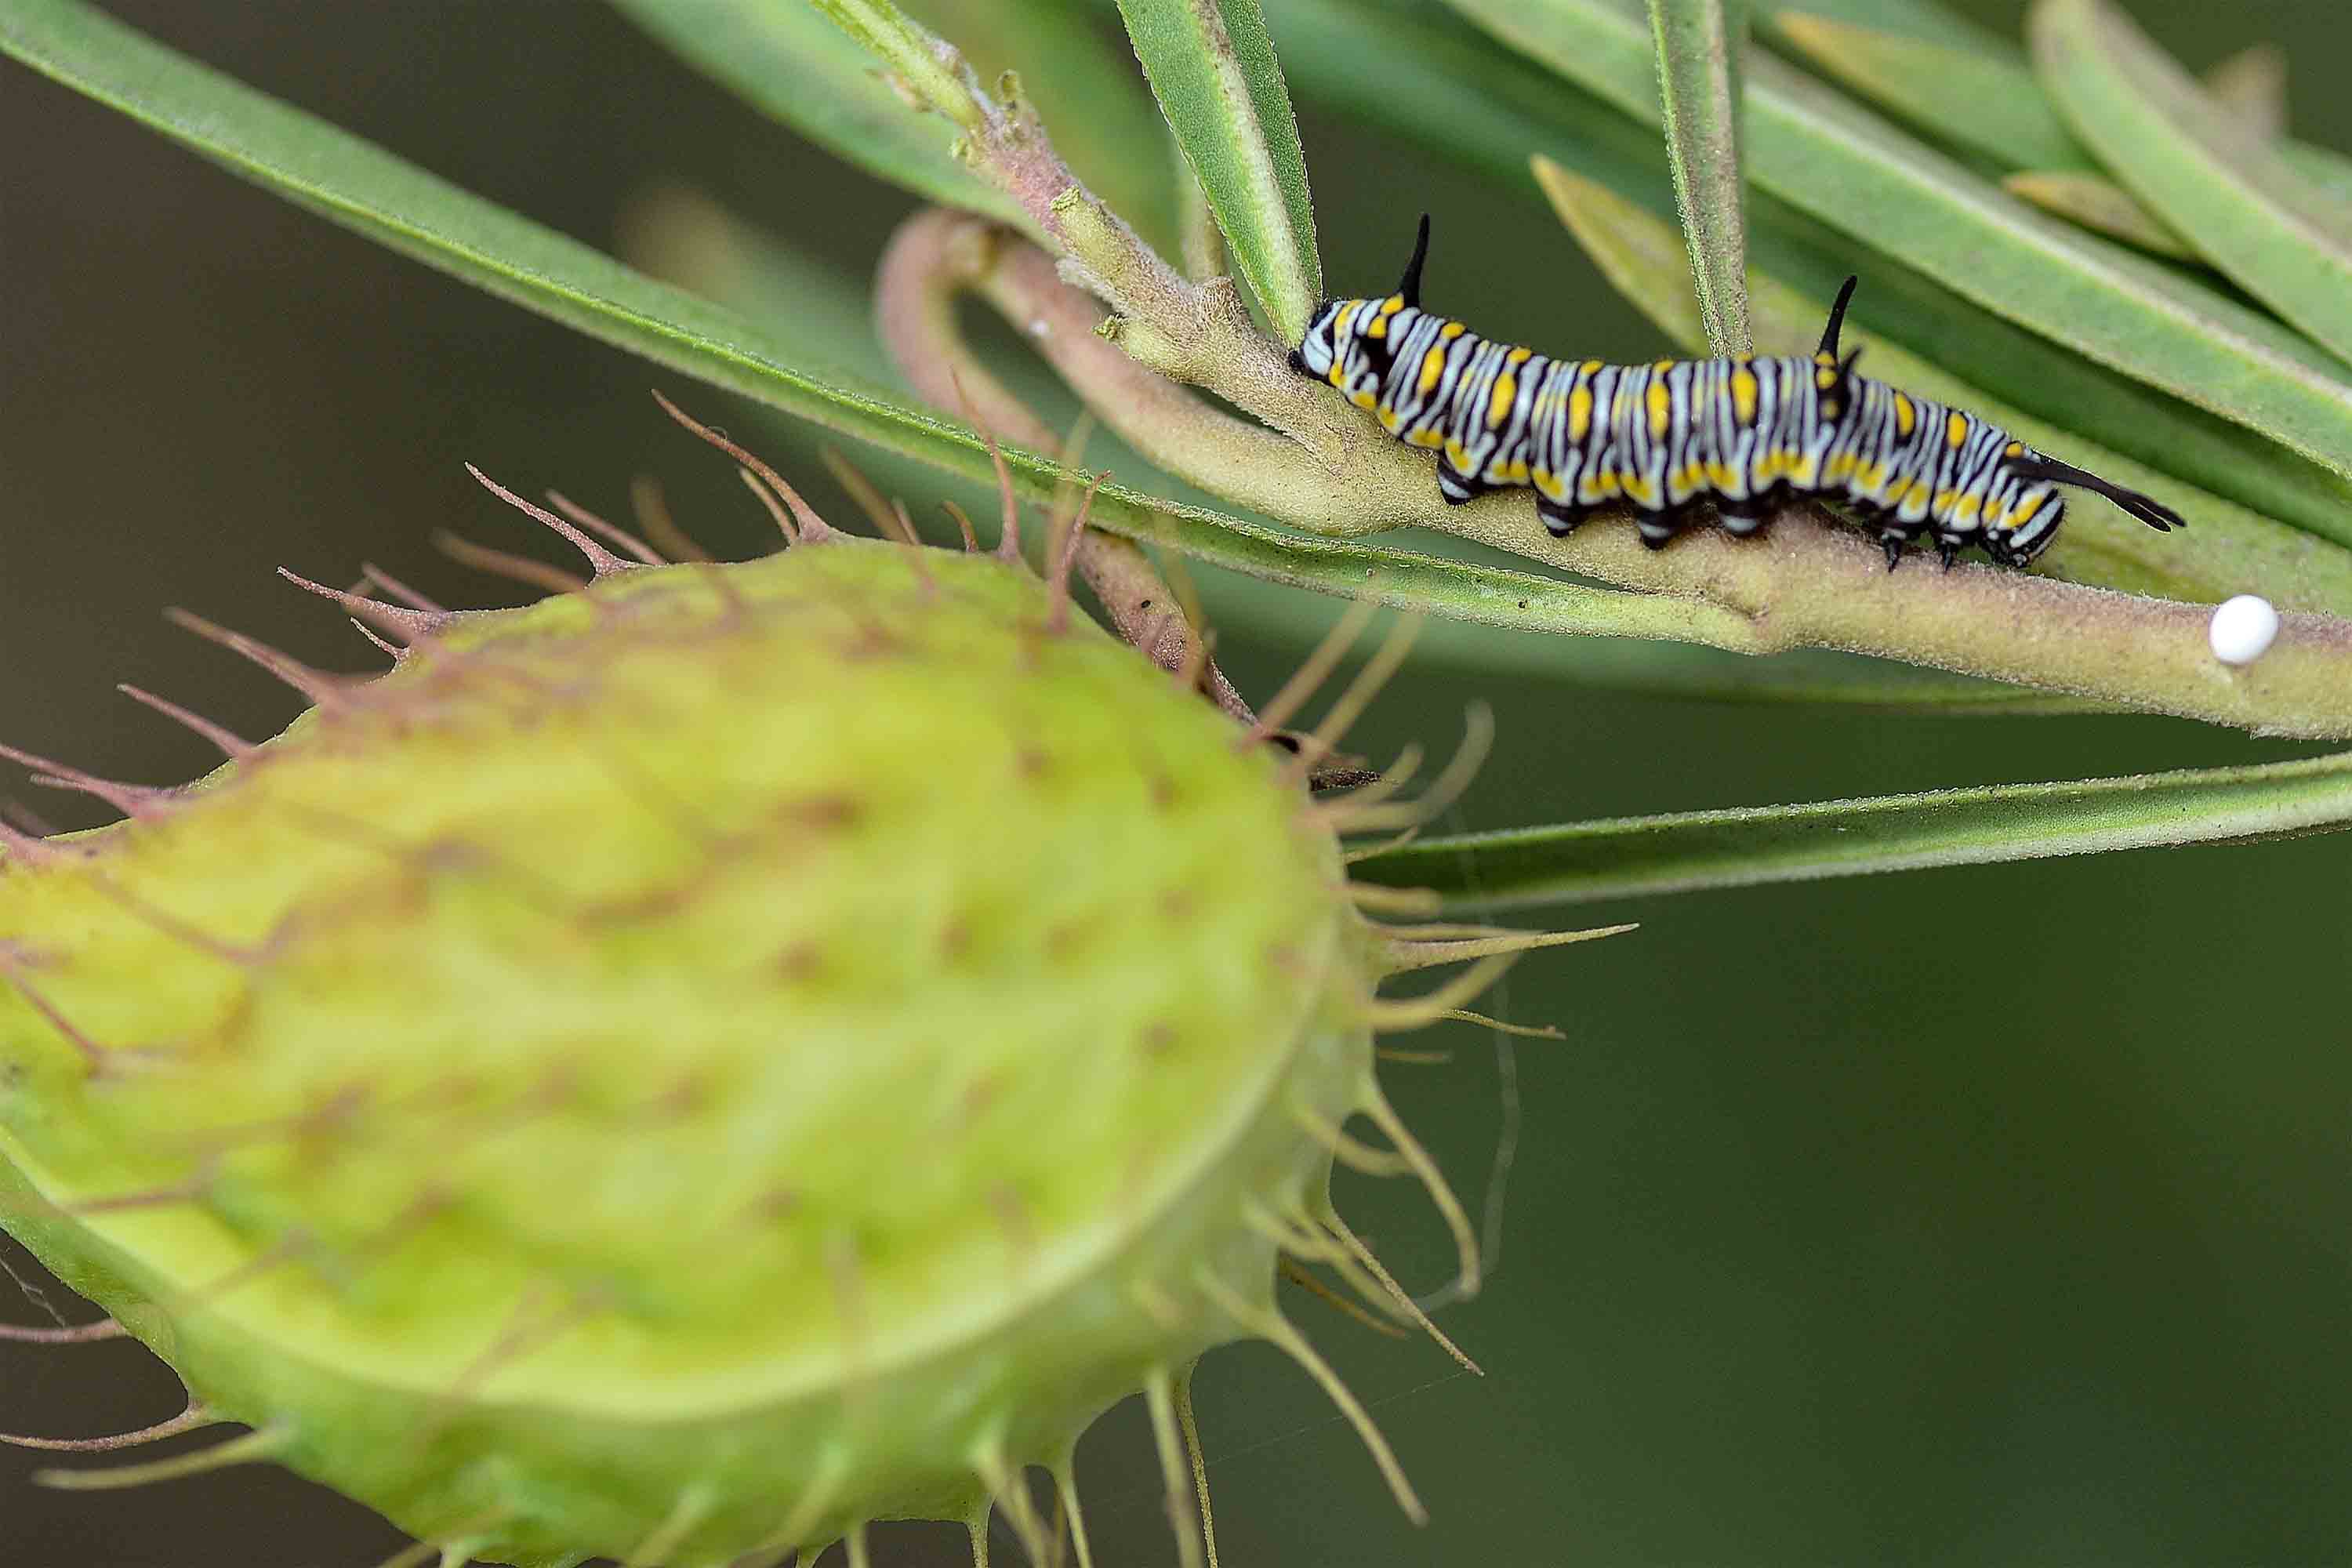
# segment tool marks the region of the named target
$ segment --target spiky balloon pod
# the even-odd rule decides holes
[[[1277,1248],[1333,1240],[1325,1192],[1340,1122],[1373,1106],[1370,994],[1391,955],[1349,903],[1339,847],[1289,763],[1002,561],[835,537],[757,563],[632,569],[519,611],[373,618],[415,643],[391,673],[365,684],[309,680],[319,702],[284,733],[184,791],[122,795],[127,821],[67,840],[10,839],[0,884],[0,1208],[8,1229],[182,1374],[201,1417],[250,1426],[219,1458],[277,1459],[458,1553],[541,1568],[602,1555],[694,1568],[776,1560],[893,1517],[984,1519],[992,1498],[1034,1539],[1024,1467],[1059,1467],[1093,1417],[1139,1386],[1155,1392],[1220,1341],[1286,1332],[1271,1297]]]

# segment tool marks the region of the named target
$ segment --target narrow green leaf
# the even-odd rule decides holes
[[[2126,16],[2104,0],[2041,0],[2030,16],[2031,37],[2044,88],[2074,131],[2137,195],[2242,287],[2341,357],[2352,361],[2352,239],[2335,233],[2333,202],[2314,189],[2253,131],[2215,103]]]
[[[1990,159],[2005,168],[2096,171],[2097,165],[2049,100],[2018,46],[1986,33],[1972,43],[1945,37],[1942,23],[1959,20],[1930,0],[1805,0],[1802,5],[1766,10],[1772,33],[1852,91],[1944,144]],[[2279,155],[2344,209],[2344,226],[2352,228],[2352,158],[2330,149],[2285,139],[2275,143]]]
[[[2016,56],[2015,47],[2008,38],[1932,0],[1804,0],[1794,5],[1780,4],[1778,0],[1757,0],[1757,22],[1761,28],[1776,34],[1782,33],[1791,14],[1809,14],[1846,26],[1991,57]]]
[[[1898,31],[1883,31],[1805,10],[1778,6],[1770,12],[1775,33],[1812,65],[1852,90],[1940,142],[1993,160],[2004,168],[2089,172],[2096,166],[2044,97],[2031,70],[2016,52],[1957,47]]]
[[[2030,170],[2014,173],[2002,179],[2003,188],[2051,214],[2154,255],[2194,262],[2198,254],[2180,236],[2137,202],[2130,194],[2102,175],[2076,170]]]
[[[798,0],[609,0],[615,7],[692,65],[781,121],[877,176],[936,202],[982,212],[1036,236],[1036,230],[1015,203],[958,162],[950,150],[953,129],[940,118],[919,116],[875,68],[875,58],[814,7]]]
[[[430,174],[338,128],[163,47],[78,0],[14,0],[0,16],[0,50],[309,209],[494,294],[666,366],[973,481],[989,481],[989,458],[971,433],[906,405],[855,372],[821,366],[761,328]],[[1739,647],[1753,643],[1747,617],[1695,602],[1590,588],[1533,574],[1286,534],[1236,519],[1105,483],[1091,512],[1100,525],[1266,581],[1488,625],[1538,631],[1667,637]],[[1007,450],[1017,492],[1033,502],[1052,500],[1078,477],[1034,453]]]
[[[2345,476],[2352,476],[2352,390],[2326,355],[2272,321],[2155,263],[2036,214],[1948,159],[1778,61],[1760,55],[1751,61],[1746,94],[1748,169],[1756,183],[1835,227],[1899,252],[1955,292],[2046,336],[2263,434]],[[1451,0],[1455,7],[1494,35],[1653,125],[1659,117],[1648,81],[1647,38],[1633,0]]]
[[[1921,395],[1978,412],[2028,442],[2126,486],[2143,489],[2179,510],[2195,526],[2184,532],[2158,536],[2101,499],[2084,494],[2073,503],[2065,528],[2042,568],[2069,579],[2190,602],[2211,603],[2255,590],[2294,607],[2352,616],[2352,551],[2327,544],[2000,403],[1947,371],[1877,337],[1849,328],[1849,342],[1866,351],[1863,363],[1867,373]],[[1538,158],[1537,174],[1562,218],[1615,288],[1673,338],[1696,350],[1702,335],[1696,311],[1669,272],[1675,239],[1670,225],[1596,184]],[[1759,268],[1748,278],[1751,310],[1761,341],[1801,343],[1814,336],[1827,302],[1790,288]]]
[[[2246,429],[2170,396],[1978,308],[1912,268],[1884,245],[1858,256],[1856,242],[1750,184],[1747,214],[1750,258],[1792,285],[1827,296],[1850,271],[1865,277],[1851,319],[2010,403],[2114,449],[2326,538],[2352,542],[2352,483]],[[1450,24],[1444,9],[1394,0],[1276,0],[1271,14],[1301,89],[1320,104],[1441,153],[1501,188],[1522,193],[1529,184],[1526,153],[1538,151],[1645,206],[1665,200],[1670,184],[1660,141],[1596,99],[1472,30]]]
[[[1289,98],[1257,0],[1120,0],[1121,15],[1159,101],[1218,221],[1232,258],[1281,338],[1293,342],[1302,336],[1321,294],[1321,276],[1304,157]]]
[[[1657,57],[1660,100],[1678,206],[1708,342],[1718,355],[1746,354],[1751,348],[1745,298],[1746,238],[1738,137],[1738,56],[1745,34],[1742,0],[1653,0],[1647,2]]]
[[[2352,754],[2305,761],[2050,784],[1993,786],[1864,799],[1599,820],[1495,833],[1420,839],[1354,864],[1351,878],[1385,886],[1429,888],[1456,910],[1572,902],[2195,843],[2244,842],[2337,830],[2352,824]]]

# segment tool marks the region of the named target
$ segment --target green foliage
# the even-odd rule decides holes
[[[627,268],[166,51],[74,0],[24,0],[0,26],[10,51],[337,221],[589,332],[889,450],[982,479],[986,458],[966,433],[779,334]],[[2346,473],[2352,472],[2352,391],[2292,329],[2021,207],[1990,185],[1774,61],[1758,60],[1746,87],[1749,168],[1765,190],[1859,242],[1896,250],[1947,289]],[[851,5],[835,18],[887,53],[902,88],[883,86],[799,8],[726,0],[621,0],[626,11],[754,101],[853,152],[874,173],[1078,247],[1080,263],[1108,268],[1087,232],[1055,224],[1060,197],[1025,187],[971,139],[998,112],[950,57],[889,8]],[[1654,37],[1633,0],[1454,1],[1504,42],[1634,119],[1668,123],[1706,334],[1727,343],[1745,336],[1745,257],[1731,36],[1721,10],[1660,12]],[[1286,334],[1320,289],[1303,162],[1271,39],[1255,7],[1136,0],[1126,19],[1155,89],[1242,271]],[[1275,583],[1339,589],[1487,625],[1757,646],[1737,621],[1683,598],[1641,599],[1410,552],[1298,542],[1233,517],[1112,486],[1097,500],[1101,523]],[[2268,583],[2280,603],[2338,611],[2352,604],[2352,565],[2261,516],[2200,490],[2178,465],[2142,471],[1924,361],[1883,349],[1881,373],[2012,423],[2032,438],[2170,499],[2202,525],[2190,548],[2084,518],[2056,562],[2078,577],[2210,602],[2245,582]],[[1297,0],[1276,16],[1305,47],[1311,92],[1355,82],[1355,101],[1410,121],[1418,81],[1435,101],[1476,71],[1488,125],[1453,132],[1506,167],[1509,137],[1558,145],[1596,117],[1556,85],[1517,89],[1472,43],[1426,49],[1391,32],[1378,50],[1338,0]],[[2131,159],[2133,103],[2075,37],[2116,19],[2060,4],[2043,28],[2056,99],[2187,235],[2263,230],[2239,209],[2260,195],[2212,195],[2149,172],[2179,153]],[[1774,29],[1865,81],[1885,81],[1905,50],[1946,50],[1954,84],[2013,69],[2000,52],[1920,8],[1873,5],[1830,22],[1773,10]],[[1656,146],[1615,132],[1583,139],[1575,162],[1603,169],[1578,229],[1596,255],[1630,246],[1612,272],[1686,343],[1672,296],[1639,284],[1660,237],[1639,207],[1605,195],[1654,186]],[[1028,37],[1063,93],[1097,57],[1016,5],[1010,47]],[[2077,163],[2063,133],[2026,116],[2014,143],[1982,149],[2021,163]],[[1817,271],[1788,287],[1769,279],[1769,342],[1801,331]],[[883,102],[905,89],[975,129],[950,150],[925,119]],[[1759,220],[1766,255],[1805,246],[1802,221],[1771,205]],[[1027,496],[1050,495],[1066,471],[1015,450],[1013,482]],[[2186,119],[2194,87],[2166,78],[2141,127]],[[2288,521],[2352,539],[2339,513],[2294,507]],[[1931,89],[1918,119],[1951,126],[1956,101]],[[2300,192],[2273,158],[2258,190]],[[2225,246],[2208,258],[2235,277],[2247,261]],[[2283,239],[2251,262],[2255,292]],[[2321,323],[2331,306],[2323,289],[2308,296]]]
[[[2338,755],[2307,761],[2050,784],[1980,787],[1868,799],[1617,818],[1418,841],[1361,861],[1355,873],[1364,880],[1437,889],[1452,910],[1495,910],[2156,847],[2246,841],[2338,830],[2352,825],[2352,759]]]
[[[1280,335],[1296,340],[1323,291],[1306,166],[1293,110],[1257,0],[1122,0],[1122,16],[1167,121],[1205,196],[1234,261]]]
[[[2052,98],[2076,132],[2161,219],[2280,316],[2347,360],[2352,360],[2352,213],[2303,178],[2286,158],[2207,95],[2120,14],[2100,0],[2048,0],[2036,10],[2033,27],[2038,61]]]
[[[2294,530],[2352,542],[2334,479],[2302,479],[2281,446],[2352,473],[2352,387],[2293,328],[2051,220],[1777,61],[1759,58],[1741,87],[1724,11],[1661,9],[1653,33],[1634,0],[1454,1],[1515,54],[1567,79],[1549,81],[1475,38],[1378,0],[1286,0],[1265,25],[1255,6],[1135,0],[1125,19],[1155,91],[1243,277],[1286,335],[1321,289],[1306,172],[1275,46],[1291,50],[1305,90],[1439,141],[1449,153],[1515,184],[1524,146],[1558,150],[1562,209],[1621,284],[1683,342],[1745,337],[1747,232],[1780,275],[1762,279],[1765,342],[1787,342],[1816,310],[1841,245],[1890,251],[1918,270],[1864,294],[1894,294],[1913,350],[1992,338],[1975,363],[2075,364],[2052,338],[2113,368],[2052,407],[2003,408],[2001,379],[1882,345],[1880,373],[2011,423],[2033,440],[2170,500],[2200,522],[2191,544],[2086,515],[2053,562],[2075,578],[2207,602],[2259,583],[2282,605],[2340,613],[2352,604],[2352,560]],[[610,342],[894,452],[980,480],[987,458],[967,433],[798,341],[628,268],[151,44],[76,0],[23,0],[0,26],[9,51],[333,219]],[[1119,239],[1055,194],[1055,129],[1030,102],[1132,100],[1073,18],[1018,4],[988,46],[1052,88],[985,95],[958,56],[888,6],[841,0],[827,14],[883,54],[898,86],[879,79],[809,11],[745,0],[620,0],[625,11],[752,101],[923,195],[1000,216],[1101,277],[1147,359],[1198,358],[1222,328],[1190,348],[1183,286],[1135,269]],[[1098,523],[1274,584],[1350,593],[1494,627],[1670,637],[1760,650],[1747,620],[1773,601],[1708,604],[1706,592],[1632,596],[1415,552],[1298,540],[1237,517],[1113,485],[1097,498]],[[1872,3],[1821,16],[1767,7],[1769,27],[1870,91],[1909,83],[1914,121],[1968,141],[1987,116],[1959,113],[1969,81],[2039,100],[2011,49],[1915,4]],[[2252,227],[2228,201],[2150,176],[2155,159],[2125,173],[2215,265],[2235,278],[2245,259],[2198,237]],[[1065,136],[1073,162],[1094,161],[1153,230],[1166,220],[1128,132],[1097,135],[1098,116],[1079,106]],[[2106,153],[2137,134],[2107,70],[2053,61],[2053,93]],[[1674,167],[1700,290],[1696,319],[1657,286],[1659,172]],[[2089,161],[2057,122],[2022,112],[1975,150],[2011,163],[2083,170]],[[1071,476],[1053,461],[1014,449],[1008,458],[1018,493],[1045,498]],[[2062,5],[2043,29],[2052,53],[2080,28],[2116,22]],[[1869,702],[1870,681],[1839,675],[1802,686]],[[2101,449],[2098,435],[2129,426],[2142,434],[2128,460]],[[1979,707],[1971,687],[1927,684],[1919,699]],[[1749,173],[1769,196],[1742,226],[1740,184]],[[2133,694],[2052,665],[2052,684]],[[1937,52],[1946,72],[1921,92],[1914,57]],[[2220,414],[2238,434],[2205,426],[2165,393]],[[1881,650],[1940,661],[1924,644],[1892,636]],[[2261,189],[2298,193],[2273,157]],[[2168,120],[2196,89],[2167,79]],[[1635,121],[1673,126],[1662,155]],[[1803,610],[1783,589],[1780,622],[1802,626]],[[1743,90],[1749,145],[1734,135]],[[977,26],[969,5],[943,24]]]
[[[2352,159],[2278,136],[2276,108],[2189,79],[2104,0],[2045,0],[2032,53],[1923,0],[1125,0],[1118,9],[1027,0],[614,0],[614,5],[714,83],[883,183],[1001,225],[940,288],[926,352],[883,365],[865,337],[877,297],[796,248],[815,228],[748,245],[724,211],[667,209],[668,256],[633,268],[150,41],[81,0],[11,0],[0,12],[0,49],[314,213],[571,328],[887,456],[891,479],[986,486],[995,473],[961,405],[915,371],[1011,357],[962,341],[956,295],[992,306],[1121,442],[1120,479],[1096,492],[1093,524],[1208,568],[1227,643],[1298,644],[1338,599],[1435,617],[1417,654],[1486,677],[1726,701],[1821,704],[1858,728],[1889,710],[2022,715],[2128,709],[2336,741],[2352,726]],[[1419,462],[1280,363],[1325,282],[1294,97],[1457,170],[1526,219],[1496,245],[1565,245],[1543,216],[1538,184],[1576,242],[1666,339],[1692,352],[1807,346],[1840,278],[1862,275],[1852,334],[1883,378],[1990,416],[2030,442],[2178,507],[2190,531],[2158,537],[2086,499],[2037,573],[1885,574],[1850,534],[1791,514],[1758,542],[1695,537],[1651,558],[1608,521],[1555,545],[1514,496],[1442,509]],[[1425,837],[1363,858],[1360,878],[1469,908],[1718,889],[1873,872],[2296,836],[2352,826],[2346,760],[2327,759],[1532,826],[1495,834]],[[2278,646],[2244,669],[2208,656],[2203,605],[2257,592],[2288,613]],[[1086,475],[1033,434],[1002,444],[1012,494],[1029,503],[1069,502]],[[1028,258],[1078,303],[1051,321],[1011,283],[1011,258]],[[1381,220],[1441,203],[1387,185]],[[1780,56],[1736,50],[1748,22]]]
[[[2180,398],[2262,434],[2343,476],[2352,476],[2352,394],[2326,353],[2282,325],[2200,285],[2025,208],[1995,187],[1777,60],[1754,60],[1748,83],[1748,171],[1759,186],[1864,244],[1897,252],[1938,282],[1982,307]],[[1658,119],[1645,28],[1632,0],[1453,0],[1474,23],[1630,113]]]
[[[1866,349],[1874,374],[1937,400],[1981,412],[2034,446],[2162,499],[2198,521],[2181,536],[2158,536],[2098,497],[2087,497],[2073,512],[2058,545],[2060,568],[2076,575],[2164,597],[2214,603],[2229,596],[2252,567],[2287,606],[2352,616],[2352,554],[2318,544],[2311,536],[2114,452],[1981,392],[1932,362],[1874,336],[1854,333],[1849,341]],[[1691,297],[1671,272],[1671,252],[1680,243],[1669,225],[1605,189],[1546,163],[1538,172],[1562,218],[1616,288],[1674,340],[1691,352],[1704,352],[1704,333]],[[1828,301],[1792,289],[1759,267],[1749,283],[1751,310],[1767,342],[1801,343],[1825,314]]]

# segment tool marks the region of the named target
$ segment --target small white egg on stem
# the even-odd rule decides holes
[[[2267,600],[2253,595],[2239,595],[2229,599],[2215,608],[2209,627],[2209,641],[2215,658],[2233,667],[2250,664],[2270,647],[2281,626],[2277,611]]]

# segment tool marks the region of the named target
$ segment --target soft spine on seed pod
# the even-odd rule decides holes
[[[368,681],[330,676],[193,616],[185,624],[273,671],[313,704],[284,734],[257,745],[151,692],[130,694],[219,746],[225,764],[185,788],[133,787],[12,750],[40,779],[102,799],[126,820],[61,837],[0,825],[0,1221],[106,1318],[0,1336],[56,1345],[131,1334],[173,1365],[190,1392],[186,1412],[113,1439],[7,1439],[70,1451],[114,1450],[212,1425],[247,1430],[165,1461],[46,1472],[54,1486],[113,1488],[267,1458],[359,1499],[420,1539],[396,1561],[754,1568],[843,1542],[856,1563],[874,1520],[964,1520],[982,1561],[993,1507],[1039,1563],[1060,1550],[1024,1477],[1052,1470],[1080,1565],[1092,1561],[1071,1468],[1078,1435],[1123,1395],[1147,1395],[1172,1500],[1190,1496],[1188,1372],[1203,1351],[1241,1336],[1276,1342],[1331,1392],[1414,1517],[1421,1509],[1379,1432],[1275,1302],[1276,1275],[1320,1264],[1387,1316],[1435,1330],[1331,1207],[1332,1158],[1427,1183],[1476,1282],[1469,1221],[1375,1082],[1373,1037],[1455,1015],[1520,950],[1589,935],[1373,923],[1362,910],[1413,907],[1348,883],[1341,834],[1405,829],[1465,784],[1476,748],[1410,802],[1403,765],[1343,794],[1312,788],[1402,643],[1393,639],[1311,735],[1281,731],[1343,654],[1336,643],[1244,726],[1199,695],[1212,673],[1190,652],[1171,676],[1071,611],[1069,574],[1089,551],[1083,508],[1048,541],[1046,583],[1022,567],[1008,479],[1001,555],[844,534],[748,452],[686,420],[731,453],[793,547],[743,565],[678,561],[558,497],[562,517],[483,481],[581,549],[588,580],[472,545],[457,552],[560,593],[524,610],[453,613],[375,568],[355,592],[293,579],[339,605],[396,662]],[[1389,973],[1454,962],[1468,968],[1412,1001],[1374,995]],[[1360,1115],[1385,1135],[1374,1149],[1342,1129]],[[1181,1526],[1182,1561],[1201,1561],[1204,1531]]]

